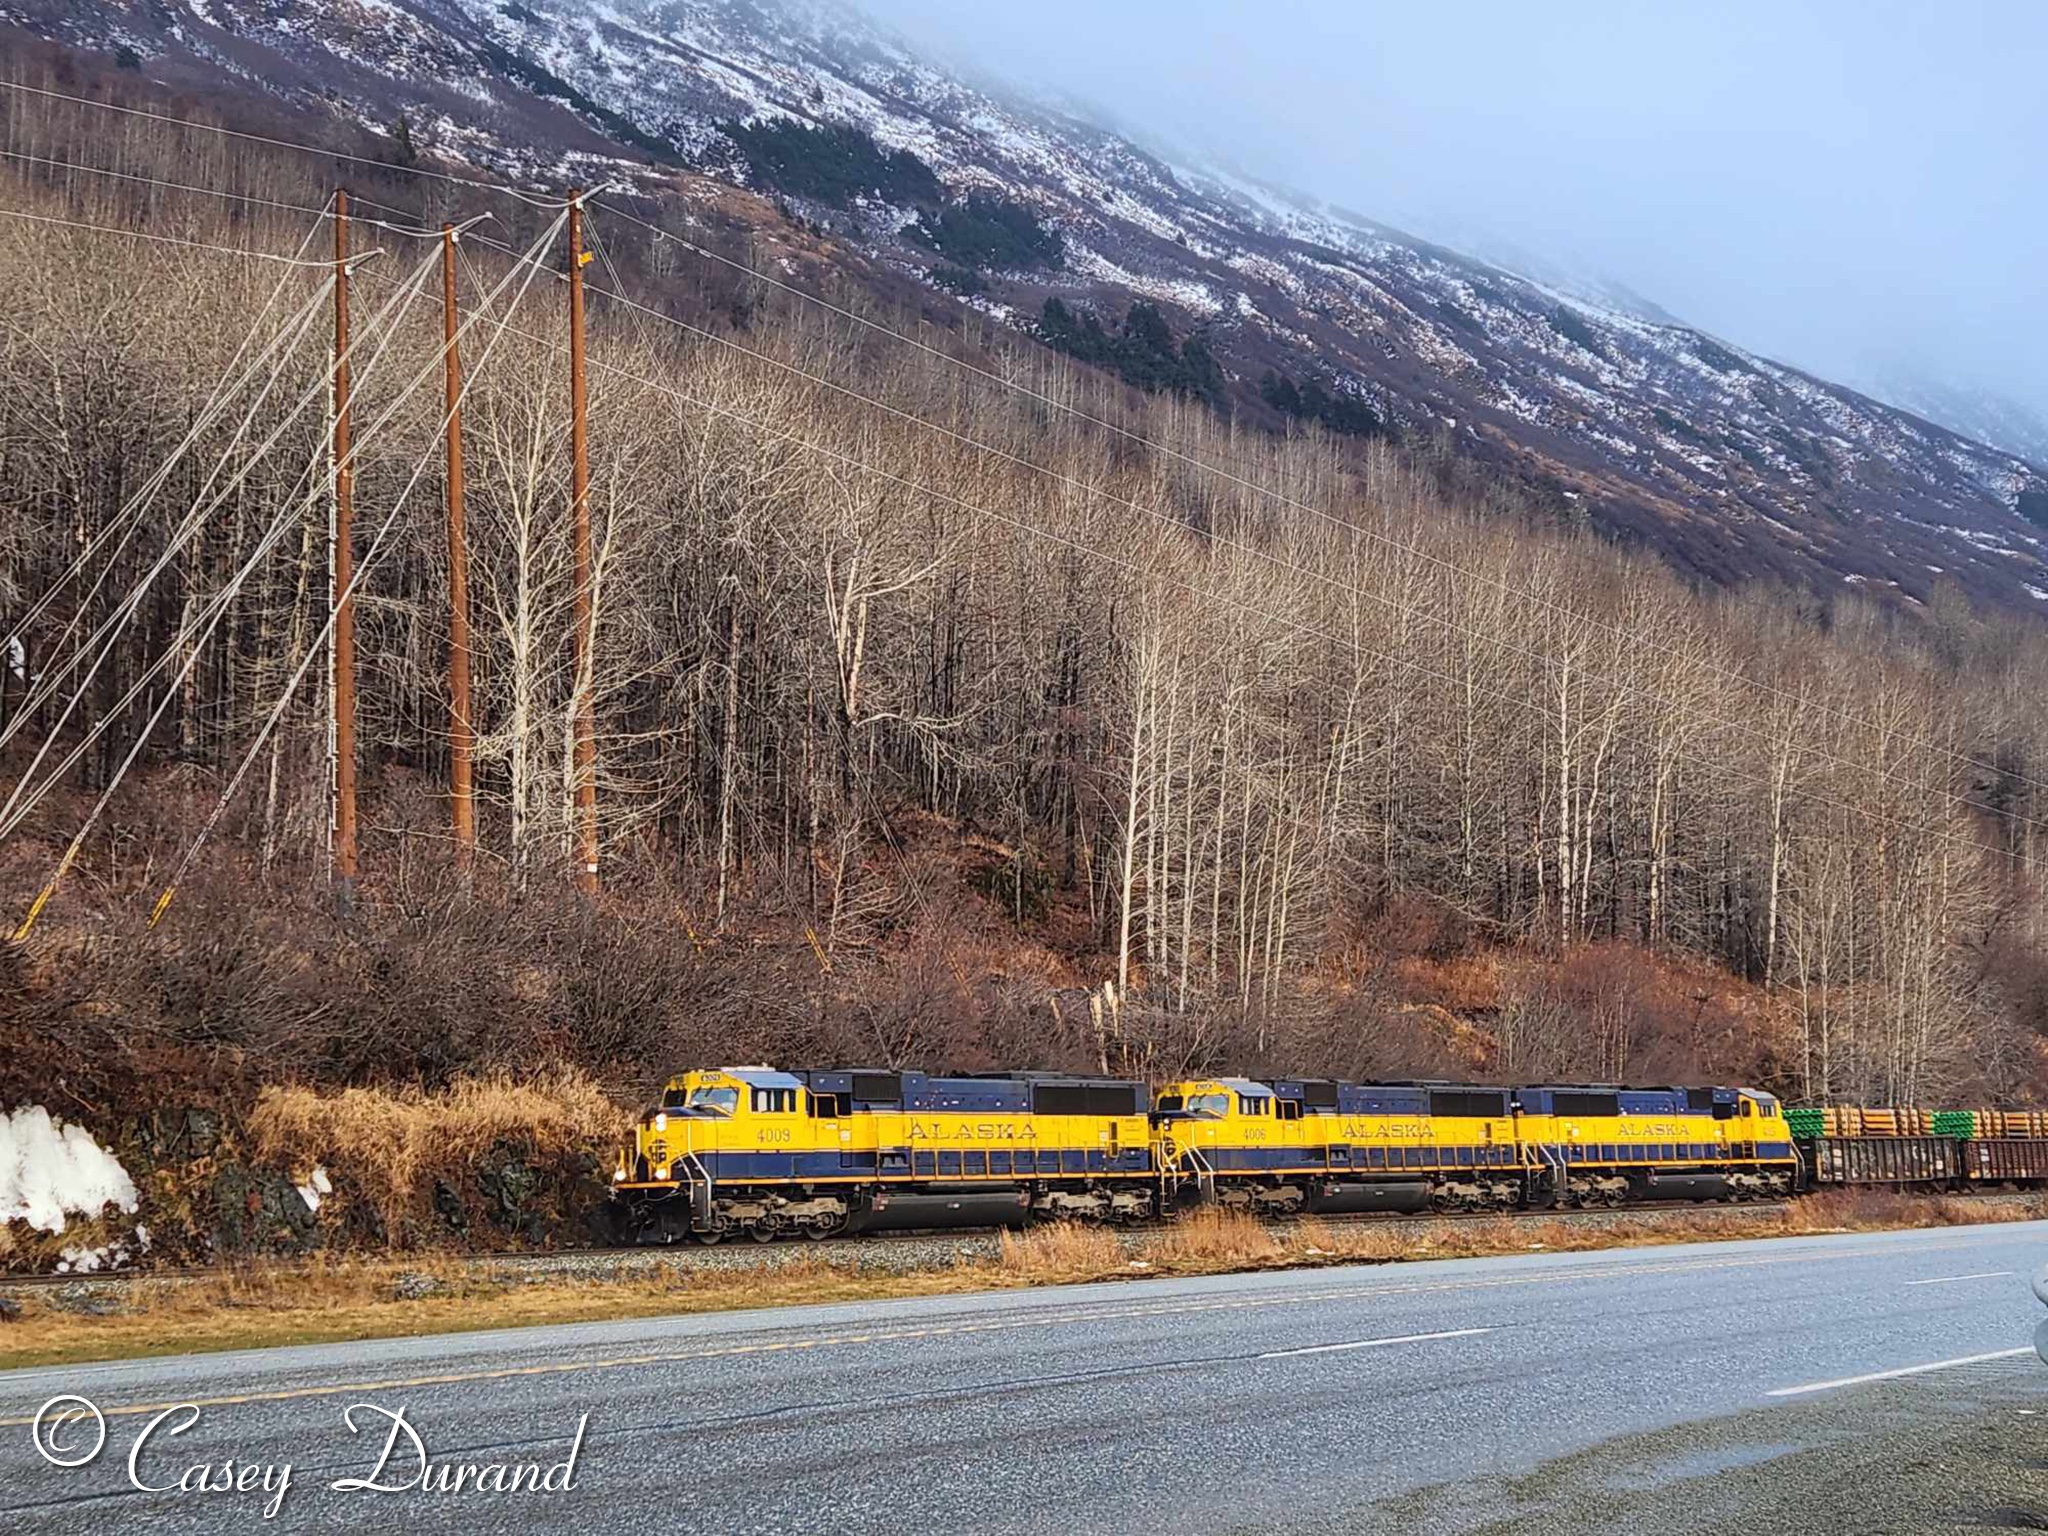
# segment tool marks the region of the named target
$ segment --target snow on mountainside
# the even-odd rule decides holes
[[[2048,469],[2048,416],[2017,400],[1990,390],[1962,385],[1893,367],[1868,381],[1868,392],[1885,401],[2029,461],[2036,469]]]
[[[1645,303],[1529,278],[1436,247],[1360,216],[1214,167],[1175,165],[1078,116],[967,84],[832,0],[0,0],[0,16],[47,38],[107,52],[128,49],[154,79],[214,91],[230,76],[246,90],[385,130],[403,110],[421,149],[552,183],[608,170],[649,192],[698,170],[744,182],[747,164],[719,125],[737,121],[852,125],[929,165],[952,198],[980,190],[1029,209],[1064,239],[1064,261],[1053,270],[993,271],[972,303],[1025,326],[1050,296],[1115,321],[1135,297],[1159,304],[1176,334],[1197,334],[1223,366],[1239,408],[1270,417],[1258,388],[1268,370],[1353,402],[1410,439],[1436,438],[1527,485],[1542,503],[1658,549],[1680,566],[1717,581],[1765,573],[1824,588],[1847,582],[1921,601],[1941,574],[2019,608],[2048,603],[2044,533],[2015,509],[2039,510],[2044,479],[2019,456],[1700,334]],[[910,208],[815,209],[789,199],[880,266],[924,283],[934,255],[907,235]]]

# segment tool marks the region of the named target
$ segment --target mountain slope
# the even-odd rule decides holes
[[[1719,582],[1766,574],[1837,592],[1847,583],[1923,601],[1941,577],[2020,609],[2048,606],[2042,532],[2015,510],[2041,476],[2021,457],[1662,319],[1651,307],[1597,301],[1434,247],[1356,215],[1207,166],[1175,165],[1075,116],[965,83],[831,0],[12,0],[0,13],[39,36],[130,57],[158,80],[219,89],[224,76],[280,101],[384,128],[404,113],[419,147],[553,184],[608,168],[649,193],[695,169],[753,185],[909,279],[947,282],[998,319],[1035,328],[1046,298],[1104,317],[1107,356],[1127,307],[1139,298],[1160,308],[1174,344],[1197,337],[1236,408],[1277,425],[1311,383],[1351,427],[1381,425],[1500,469],[1551,510],[1655,547],[1687,571]],[[976,271],[952,264],[929,248],[937,214],[889,193],[823,200],[767,176],[722,124],[839,124],[931,167],[950,202],[1056,231],[1061,259],[1004,267],[1000,239]]]

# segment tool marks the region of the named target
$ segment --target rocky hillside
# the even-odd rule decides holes
[[[14,0],[0,14],[33,34],[102,53],[165,84],[214,93],[236,88],[393,135],[393,153],[455,158],[549,185],[606,169],[652,196],[666,182],[705,172],[772,194],[788,213],[851,242],[866,257],[1147,386],[1201,396],[1271,425],[1316,419],[1335,431],[1430,441],[1505,473],[1551,512],[1657,548],[1684,571],[1720,583],[1763,574],[1838,593],[1845,584],[1920,602],[1947,576],[1978,596],[2026,610],[2048,603],[2048,480],[2021,458],[1677,324],[1657,311],[1536,281],[1426,244],[1357,215],[1201,165],[1177,164],[1076,117],[963,81],[830,0]]]

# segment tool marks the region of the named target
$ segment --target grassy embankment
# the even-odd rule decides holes
[[[0,1326],[0,1368],[190,1351],[264,1347],[616,1318],[943,1294],[1084,1282],[1554,1251],[1567,1251],[2032,1219],[2048,1212],[2048,1205],[1831,1193],[1802,1198],[1779,1210],[1648,1213],[1599,1224],[1523,1219],[1426,1224],[1379,1222],[1268,1225],[1234,1213],[1214,1212],[1143,1237],[1138,1256],[1110,1230],[1061,1224],[1003,1236],[995,1256],[934,1269],[891,1273],[866,1272],[809,1253],[764,1267],[710,1269],[688,1263],[658,1264],[614,1276],[520,1276],[466,1258],[330,1259],[307,1265],[251,1264],[197,1279],[133,1281],[111,1315],[81,1315],[29,1295],[18,1318]]]

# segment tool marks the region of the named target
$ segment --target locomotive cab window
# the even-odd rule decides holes
[[[844,1096],[834,1093],[821,1093],[813,1092],[810,1099],[810,1107],[813,1118],[824,1119],[836,1119],[847,1113],[843,1101]]]
[[[672,1087],[664,1092],[660,1107],[664,1110],[679,1110],[688,1106],[690,1094],[682,1088]]]
[[[1222,1118],[1228,1115],[1230,1107],[1229,1095],[1222,1093],[1192,1095],[1186,1102],[1186,1112],[1193,1116],[1205,1118]]]
[[[1282,1120],[1299,1120],[1302,1116],[1302,1106],[1299,1101],[1291,1100],[1278,1100],[1278,1117]]]
[[[739,1105],[739,1092],[736,1088],[724,1087],[700,1087],[692,1091],[685,1107],[694,1110],[728,1117],[736,1113]]]
[[[774,1088],[766,1089],[757,1087],[751,1091],[751,1107],[754,1113],[786,1113],[795,1111],[796,1089]]]

